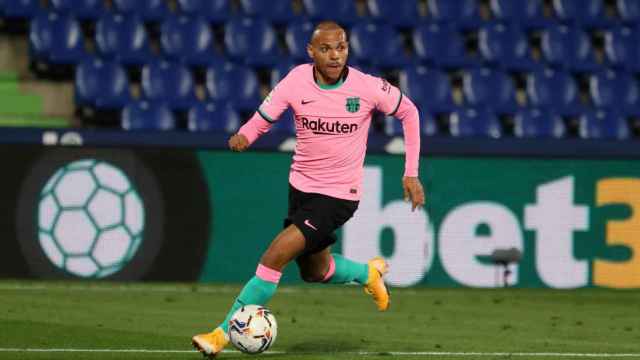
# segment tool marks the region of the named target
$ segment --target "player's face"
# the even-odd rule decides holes
[[[346,63],[348,55],[348,43],[346,39],[346,35],[344,31],[340,29],[334,30],[324,30],[316,32],[311,42],[307,48],[309,56],[313,59],[315,67],[322,77],[325,82],[332,83],[336,82],[341,75]]]

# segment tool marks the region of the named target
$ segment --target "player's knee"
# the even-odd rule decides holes
[[[304,282],[311,283],[315,283],[322,282],[324,278],[324,274],[321,274],[317,272],[306,272],[300,271],[300,275]]]

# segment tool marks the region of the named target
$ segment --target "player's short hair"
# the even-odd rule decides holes
[[[316,25],[312,34],[311,38],[309,39],[309,43],[311,43],[318,32],[321,31],[340,30],[344,32],[346,38],[346,32],[344,28],[340,25],[334,21],[328,20],[324,21],[322,21]]]

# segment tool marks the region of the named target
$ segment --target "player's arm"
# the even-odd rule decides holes
[[[418,177],[420,146],[420,135],[419,114],[417,108],[410,99],[401,93],[399,89],[391,85],[381,78],[380,83],[375,89],[377,93],[378,103],[378,109],[382,111],[386,114],[397,118],[402,122],[405,147],[405,170],[402,182],[405,201],[411,201],[412,205],[412,211],[419,207],[424,206],[425,198],[423,187]]]
[[[265,99],[253,116],[239,129],[238,133],[233,135],[229,140],[229,148],[233,151],[244,151],[250,147],[259,137],[268,132],[280,116],[289,106],[289,96],[288,75],[278,83]]]

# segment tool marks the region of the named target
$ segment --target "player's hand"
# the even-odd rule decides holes
[[[412,205],[412,212],[417,208],[423,207],[425,203],[425,197],[423,187],[418,177],[408,177],[404,176],[402,182],[404,193],[404,201],[411,201]]]
[[[249,146],[249,142],[248,140],[244,135],[240,134],[235,134],[228,140],[229,147],[232,151],[241,152],[246,150]]]

